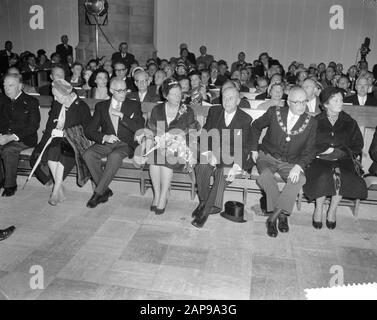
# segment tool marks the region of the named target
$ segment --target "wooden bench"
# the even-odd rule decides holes
[[[372,162],[369,156],[369,148],[377,122],[377,107],[344,106],[344,111],[351,115],[358,123],[364,138],[364,147],[362,157],[362,164],[366,172]],[[140,183],[140,190],[141,194],[145,194],[147,188],[151,186],[148,167],[140,168],[135,167],[131,159],[125,158],[114,180],[119,181],[131,181]],[[257,185],[256,180],[259,175],[255,166],[250,174],[244,173],[238,176],[233,183],[228,186],[228,189],[242,191],[243,195],[243,202],[246,203],[248,192],[261,193],[260,189]],[[174,172],[172,183],[172,189],[189,190],[192,198],[193,200],[196,194],[195,175],[181,172]],[[40,103],[41,119],[41,123],[38,133],[40,139],[48,118],[48,114],[52,102],[52,98],[47,96],[36,96]],[[25,175],[30,172],[30,168],[29,159],[33,149],[31,148],[21,152],[18,174]],[[243,110],[255,120],[260,117],[267,109],[260,106],[260,101],[254,102],[250,100],[251,104],[253,108]],[[195,113],[197,120],[203,125],[208,114],[209,106],[194,106],[193,109]],[[353,207],[353,214],[357,218],[360,200],[352,201],[344,199],[341,204]],[[150,113],[155,104],[153,103],[142,103],[142,111],[146,120],[149,119]],[[372,198],[368,196],[368,199],[362,202],[371,203],[376,203],[377,199],[377,190],[376,185],[373,181],[370,183],[370,192],[376,194]],[[88,105],[92,112],[94,112],[95,104],[100,101],[93,99],[83,99]],[[297,207],[300,211],[302,199],[302,193],[298,197]],[[278,177],[276,177],[279,184],[284,182]],[[75,176],[75,170],[70,175]],[[103,159],[105,165],[106,159]]]

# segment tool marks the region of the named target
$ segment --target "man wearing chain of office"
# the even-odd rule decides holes
[[[276,237],[279,231],[284,233],[289,231],[288,221],[288,217],[292,212],[296,198],[302,187],[306,181],[304,173],[304,168],[315,158],[315,140],[316,136],[317,120],[305,112],[307,103],[307,99],[306,92],[299,87],[291,88],[288,98],[288,107],[270,107],[266,113],[252,124],[252,157],[257,166],[260,175],[257,180],[258,184],[265,192],[267,196],[267,210],[270,214],[266,222],[267,228],[267,234],[271,237]],[[280,193],[274,174],[277,172],[286,183],[282,191]],[[262,141],[258,148],[259,139],[264,128],[268,129]]]

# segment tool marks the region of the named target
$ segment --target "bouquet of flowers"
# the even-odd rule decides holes
[[[156,149],[160,149],[161,153],[166,156],[166,159],[174,159],[171,161],[168,163],[185,163],[185,169],[188,172],[192,172],[195,159],[193,153],[187,145],[186,142],[185,136],[179,134],[175,134],[167,132],[162,135],[154,137],[155,146],[148,151],[144,156],[145,157]]]

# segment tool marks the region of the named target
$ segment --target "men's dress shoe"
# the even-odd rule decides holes
[[[314,220],[313,218],[312,223],[313,227],[316,229],[322,229],[323,224],[322,222],[318,222],[314,221]]]
[[[109,188],[108,187],[104,193],[104,195],[106,195],[109,199],[112,195],[113,197],[113,191]]]
[[[150,211],[154,212],[155,210],[156,212],[157,206],[153,205],[152,206],[151,204]]]
[[[198,228],[202,228],[206,222],[208,218],[209,215],[207,214],[200,214],[199,216],[194,219],[191,223],[194,227]]]
[[[278,218],[278,227],[279,231],[283,233],[287,233],[289,230],[288,220],[288,216],[286,214],[282,213],[281,212]]]
[[[200,213],[204,207],[205,206],[205,202],[200,202],[196,209],[192,212],[192,218],[194,218],[198,217]]]
[[[3,230],[0,230],[0,241],[7,239],[14,231],[16,228],[13,226],[12,226],[8,228]]]
[[[9,188],[4,188],[4,190],[2,194],[3,197],[8,197],[13,196],[16,192],[17,190],[17,186]]]
[[[276,221],[272,221],[269,219],[267,219],[266,224],[267,228],[267,232],[268,236],[276,238],[278,234],[278,231],[276,225]]]
[[[161,209],[158,209],[157,206],[155,210],[154,210],[156,215],[161,215],[165,213],[165,208]]]
[[[336,220],[335,222],[331,222],[326,219],[326,225],[328,229],[332,230],[336,228]]]
[[[87,205],[88,208],[95,208],[98,204],[107,202],[108,200],[108,196],[105,194],[101,195],[97,193],[94,193],[88,202]]]

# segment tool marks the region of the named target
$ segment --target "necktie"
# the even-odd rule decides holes
[[[111,110],[110,112],[110,115],[115,132],[116,135],[118,130],[119,117],[116,116],[112,114]],[[121,107],[121,103],[119,102],[117,102],[115,106],[113,108],[118,111],[120,111]]]
[[[232,120],[231,115],[226,113],[225,114],[225,123],[227,127],[229,126]]]
[[[297,121],[297,116],[293,115],[289,115],[287,121],[287,129],[288,133],[291,133],[291,131]]]

